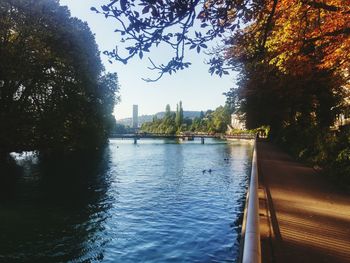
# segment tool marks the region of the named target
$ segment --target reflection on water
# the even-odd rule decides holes
[[[139,141],[139,145],[133,145],[131,141],[112,140],[107,148],[99,154],[72,157],[58,160],[41,160],[31,154],[15,156],[16,163],[0,166],[0,262],[7,262],[190,262],[234,262],[237,256],[239,227],[235,224],[241,212],[250,167],[252,146],[248,144],[238,144],[232,145],[213,140],[207,140],[205,146],[197,142],[177,144],[173,141],[151,140]],[[212,169],[211,173],[202,171]]]

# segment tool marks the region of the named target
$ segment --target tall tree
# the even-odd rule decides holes
[[[182,101],[180,101],[178,105],[177,103],[177,108],[175,120],[176,125],[178,129],[182,127],[181,126],[183,122],[183,114]]]
[[[3,0],[0,4],[0,79],[4,83],[0,89],[0,149],[4,152],[29,150],[52,151],[69,151],[90,148],[95,148],[105,141],[109,126],[107,119],[111,118],[112,110],[118,88],[116,76],[102,74],[103,69],[95,39],[87,24],[71,16],[66,7],[61,7],[57,0]]]
[[[170,118],[171,116],[171,109],[169,104],[167,104],[165,110],[165,118]]]

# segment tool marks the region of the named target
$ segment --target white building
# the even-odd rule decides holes
[[[244,130],[246,129],[245,124],[245,123],[240,120],[238,115],[236,114],[231,114],[231,125],[232,129]]]

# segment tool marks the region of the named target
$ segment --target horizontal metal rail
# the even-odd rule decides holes
[[[185,138],[189,137],[196,138],[211,138],[232,139],[254,139],[255,135],[249,134],[226,135],[222,134],[199,134],[195,133],[191,134],[173,134],[175,135],[169,134],[161,134],[141,133],[137,133],[135,134],[112,134],[108,137],[112,138],[129,139],[135,139],[133,138],[139,139],[146,138],[144,139],[161,138],[175,139],[178,138]]]
[[[244,218],[242,226],[242,241],[241,247],[243,251],[241,257],[240,262],[245,263],[261,263],[261,248],[260,241],[259,218],[259,209],[258,186],[258,174],[257,163],[256,144],[255,140],[253,155],[251,175],[247,196],[246,201],[246,207],[244,213]]]

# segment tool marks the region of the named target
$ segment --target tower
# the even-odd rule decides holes
[[[133,113],[132,117],[133,115],[132,122],[132,128],[137,129],[138,127],[138,105],[133,105]]]

